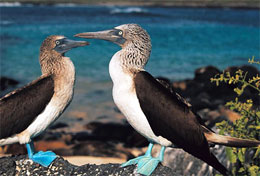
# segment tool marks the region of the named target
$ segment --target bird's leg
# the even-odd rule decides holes
[[[48,167],[52,162],[52,161],[56,159],[57,157],[55,153],[50,151],[45,151],[47,152],[40,151],[36,153],[35,152],[34,145],[32,141],[28,143],[26,143],[26,145],[29,159],[30,159],[39,164],[45,167]]]
[[[146,155],[140,156],[138,157],[130,160],[122,164],[121,167],[125,167],[130,165],[134,165],[140,162],[143,162],[144,160],[148,160],[152,158],[152,154],[151,156],[153,145],[154,145],[153,143],[149,143],[149,145],[147,150],[145,154]]]
[[[28,142],[30,143],[26,143],[27,153],[28,151],[28,157],[31,158],[32,158],[32,157],[35,152],[33,151],[35,151],[33,142]]]
[[[161,146],[163,147],[161,148],[159,156],[155,158],[151,158],[151,159],[147,161],[142,163],[138,163],[137,169],[137,173],[142,174],[147,176],[151,175],[154,170],[155,170],[159,163],[163,161],[164,158],[165,146]]]
[[[153,143],[149,143],[147,150],[144,156],[148,157],[152,157],[152,149],[154,144]]]

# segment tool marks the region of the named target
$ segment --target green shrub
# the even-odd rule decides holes
[[[234,122],[230,122],[224,121],[216,124],[217,128],[220,129],[220,134],[225,135],[229,134],[230,136],[235,137],[249,139],[260,139],[260,107],[253,107],[253,102],[250,98],[244,102],[240,102],[239,98],[247,87],[250,87],[254,89],[258,92],[258,96],[260,96],[260,79],[259,75],[255,75],[255,76],[251,78],[247,78],[247,72],[243,72],[242,70],[237,70],[233,76],[228,72],[224,72],[221,74],[215,75],[215,77],[211,78],[211,82],[215,82],[217,86],[221,83],[231,84],[235,85],[234,91],[236,92],[237,96],[234,100],[226,103],[226,106],[230,109],[240,114],[241,118],[240,118]],[[226,153],[227,157],[231,164],[232,172],[233,175],[241,175],[260,176],[260,157],[259,155],[260,151],[260,147],[256,148],[236,148],[226,147]],[[248,61],[251,64],[260,64],[260,62],[254,60],[254,57]]]

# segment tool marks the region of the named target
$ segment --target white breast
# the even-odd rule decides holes
[[[58,119],[58,118],[63,112],[69,104],[71,102],[73,95],[73,91],[75,79],[75,69],[73,64],[70,58],[63,58],[64,60],[64,68],[59,79],[55,81],[55,91],[53,96],[50,102],[46,107],[44,110],[34,121],[27,129],[32,137],[34,137],[38,135],[43,131],[51,124]]]
[[[69,58],[63,58],[64,60],[64,68],[59,76],[59,80],[55,80],[55,91],[53,96],[48,104],[41,114],[39,114],[36,118],[27,128],[27,129],[22,132],[18,134],[4,139],[0,139],[0,146],[10,144],[17,142],[22,143],[20,144],[28,143],[31,139],[32,138],[40,134],[41,133],[51,124],[59,117],[69,104],[71,102],[73,95],[73,90],[75,79],[75,70],[74,66],[72,62]]]
[[[115,103],[126,118],[132,127],[149,140],[158,143],[162,145],[167,146],[171,145],[171,142],[166,139],[161,137],[162,136],[156,136],[153,132],[141,108],[135,91],[133,79],[133,75],[129,72],[124,71],[120,63],[120,51],[113,56],[113,57],[110,62],[109,67],[109,72],[113,82],[113,98]]]

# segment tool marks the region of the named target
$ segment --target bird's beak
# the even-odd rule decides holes
[[[78,47],[80,47],[84,46],[89,45],[89,42],[85,41],[79,41],[67,39],[65,39],[64,45],[65,43],[65,48],[70,49]]]
[[[89,45],[89,42],[85,41],[80,41],[72,40],[65,38],[63,42],[64,42],[63,44],[55,48],[54,48],[57,52],[61,53],[65,53],[70,50],[70,49],[84,46]]]
[[[75,36],[76,37],[92,39],[100,39],[109,41],[117,44],[121,46],[122,45],[125,43],[126,39],[122,36],[118,35],[118,32],[121,30],[116,29],[112,29],[110,30],[101,31],[95,32],[91,32],[79,33],[73,36]]]

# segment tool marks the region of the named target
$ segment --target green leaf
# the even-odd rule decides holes
[[[259,111],[257,112],[256,113],[257,117],[260,117],[260,111]]]
[[[224,176],[222,174],[218,174],[218,173],[214,176]]]
[[[241,148],[242,153],[245,154],[245,153],[247,149],[248,148]]]
[[[246,172],[245,171],[245,170],[242,166],[238,171],[240,173]]]
[[[256,129],[257,126],[253,125],[249,125],[248,128],[251,129]]]
[[[255,158],[253,159],[257,158],[260,152],[260,147],[258,147],[256,152],[253,158]]]
[[[258,175],[259,173],[259,167],[255,165],[252,166],[248,169],[250,173],[251,176],[260,176]]]
[[[240,160],[242,164],[245,162],[245,155],[243,154],[241,149],[239,149],[238,154],[238,159]]]
[[[220,130],[219,134],[228,134],[233,137],[244,138],[258,138],[260,135],[260,108],[254,101],[250,100],[255,98],[253,97],[247,97],[250,99],[241,101],[240,95],[242,95],[247,86],[256,89],[259,94],[255,96],[260,96],[260,79],[259,74],[247,79],[247,72],[243,72],[242,70],[237,70],[232,76],[230,73],[224,72],[215,76],[215,77],[211,79],[211,82],[216,82],[217,86],[220,83],[230,84],[234,84],[234,90],[236,93],[236,98],[226,103],[226,107],[236,112],[240,115],[239,119],[233,122],[223,121],[217,124],[217,128]],[[235,148],[226,148],[226,154],[227,158],[231,163],[232,168],[231,169],[233,175],[237,175],[260,176],[260,165],[259,161],[260,155],[260,147],[248,149],[244,148],[239,149]],[[247,159],[246,160],[248,152],[253,152],[254,156]]]
[[[228,158],[231,163],[236,163],[237,158],[233,151],[233,149],[229,147],[226,148],[226,153]]]
[[[238,88],[235,88],[234,90],[238,95],[239,97],[243,92],[243,90]]]

